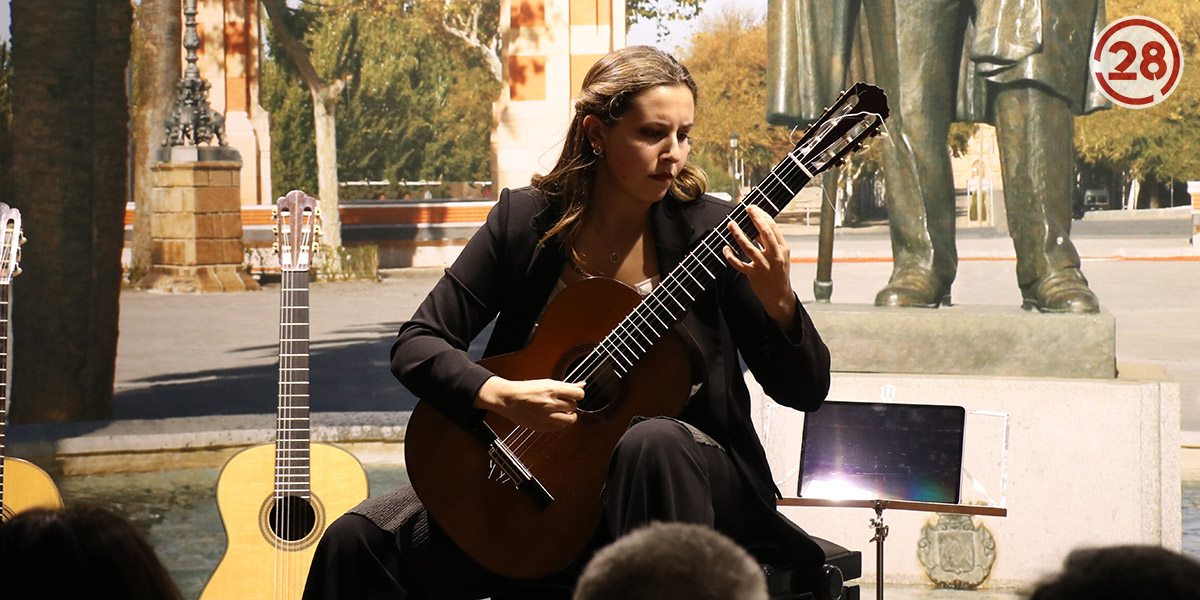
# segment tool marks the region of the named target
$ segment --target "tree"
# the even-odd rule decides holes
[[[626,0],[625,6],[626,26],[645,20],[655,22],[659,39],[664,39],[667,34],[667,21],[680,20],[687,20],[699,17],[701,13],[701,0]]]
[[[312,97],[313,121],[315,138],[319,204],[322,212],[323,243],[335,248],[341,247],[337,159],[336,114],[341,94],[349,80],[349,75],[341,71],[336,64],[322,76],[312,61],[308,50],[293,31],[298,21],[281,0],[261,0],[268,15],[274,37],[292,62]]]
[[[1200,169],[1200,78],[1195,76],[1195,65],[1200,64],[1200,3],[1171,0],[1108,0],[1108,17],[1111,21],[1129,15],[1149,15],[1164,23],[1180,38],[1184,59],[1184,70],[1177,88],[1167,100],[1149,109],[1129,109],[1118,107],[1077,118],[1075,142],[1078,157],[1084,163],[1108,168],[1137,181],[1159,181],[1196,179]]]
[[[151,202],[153,187],[150,167],[165,135],[164,123],[171,111],[176,95],[176,84],[180,78],[182,21],[180,0],[141,0],[134,13],[134,32],[132,40],[133,105],[134,109],[132,133],[134,141],[133,170],[133,199],[135,206],[131,259],[130,279],[135,281],[148,270],[151,263]]]
[[[111,418],[121,279],[129,114],[125,89],[125,70],[129,60],[132,11],[129,0],[13,0],[11,7],[13,42],[13,204],[22,211],[24,230],[29,240],[22,250],[24,273],[13,281],[14,329],[12,416],[15,423]]]
[[[12,151],[13,147],[12,128],[12,57],[11,48],[8,43],[0,43],[0,198],[12,198]]]
[[[492,103],[499,90],[479,52],[441,29],[442,15],[433,12],[401,11],[393,2],[378,7],[359,3],[326,12],[308,22],[303,40],[315,65],[337,64],[348,76],[337,118],[338,170],[343,180],[484,179],[489,175],[488,139]],[[274,57],[264,65],[263,101],[272,114],[272,135],[275,145],[273,173],[278,184],[293,187],[307,179],[312,168],[311,97],[297,90],[299,77],[290,61]]]
[[[689,46],[684,49],[681,57],[693,75],[700,90],[696,119],[698,125],[691,135],[693,157],[710,171],[730,168],[733,158],[730,139],[732,133],[738,134],[738,152],[745,163],[748,182],[755,182],[755,177],[763,175],[795,145],[790,141],[791,131],[787,128],[768,125],[765,118],[767,61],[766,44],[767,29],[764,21],[757,19],[745,10],[725,9],[722,13],[703,18]]]

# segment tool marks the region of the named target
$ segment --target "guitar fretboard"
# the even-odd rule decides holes
[[[0,283],[0,506],[4,505],[3,499],[4,483],[4,473],[6,450],[6,431],[8,402],[9,398],[8,373],[10,338],[9,320],[10,294],[11,283]]]
[[[857,98],[851,96],[846,103],[832,109],[815,132],[803,139],[767,175],[730,214],[727,220],[704,236],[699,243],[621,323],[601,341],[568,377],[569,381],[592,381],[592,375],[609,370],[619,378],[624,376],[686,311],[728,265],[722,253],[724,247],[739,248],[727,226],[729,221],[735,222],[751,240],[757,238],[758,233],[747,211],[748,206],[757,206],[774,219],[816,174],[825,170],[882,122],[882,116],[871,114],[852,114]]]
[[[308,497],[310,493],[310,431],[309,394],[309,292],[307,271],[284,270],[282,274],[280,329],[279,380],[275,469],[275,492],[277,497],[290,496]]]

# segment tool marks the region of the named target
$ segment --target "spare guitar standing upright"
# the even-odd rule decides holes
[[[5,442],[9,393],[9,361],[11,345],[10,315],[12,278],[21,271],[18,265],[22,240],[20,211],[0,201],[0,521],[6,521],[17,513],[33,508],[62,508],[61,497],[52,479],[44,470],[24,460],[5,456]]]
[[[217,483],[217,500],[228,540],[226,552],[200,596],[202,600],[256,600],[301,598],[316,544],[330,522],[368,497],[368,484],[364,469],[354,456],[333,445],[310,443],[308,380],[309,339],[308,272],[316,231],[316,200],[297,190],[277,200],[277,247],[282,276],[279,359],[279,387],[276,443],[251,447],[232,457],[225,465]]]

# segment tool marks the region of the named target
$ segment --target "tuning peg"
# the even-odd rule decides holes
[[[17,266],[14,271],[13,275],[14,277],[20,275],[22,272],[22,268],[19,266]]]
[[[272,249],[274,252],[278,252],[279,250],[279,246],[278,242],[274,242],[272,245]]]
[[[273,219],[277,218],[279,213],[277,205],[271,208],[271,215]]]
[[[27,240],[26,236],[22,233],[20,236],[18,244],[24,244]]]

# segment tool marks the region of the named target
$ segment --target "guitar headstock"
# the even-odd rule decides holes
[[[275,249],[278,255],[280,266],[283,271],[307,271],[310,266],[318,228],[317,223],[319,216],[316,199],[299,190],[294,190],[278,199],[273,217],[276,221],[275,229],[276,235]]]
[[[886,96],[881,88],[860,81],[841,94],[838,98],[805,133],[790,154],[803,165],[809,175],[814,176],[836,166],[843,164],[847,156],[863,149],[866,139],[878,135],[884,122],[890,114]]]
[[[20,246],[23,241],[20,211],[0,201],[0,284],[11,284],[12,278],[20,273],[19,261],[20,257]]]

